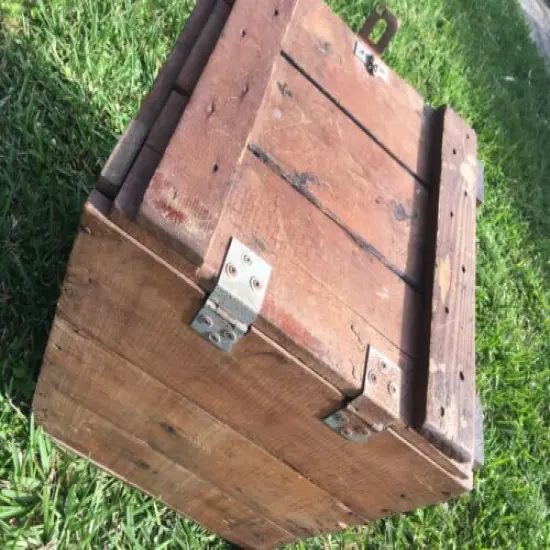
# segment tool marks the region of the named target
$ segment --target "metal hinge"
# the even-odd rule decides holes
[[[403,374],[401,369],[370,345],[368,352],[364,386],[362,393],[348,402],[341,408],[324,419],[324,423],[347,440],[355,442],[364,442],[377,433],[387,430],[388,428],[401,422],[402,397],[401,392]]]
[[[247,332],[261,310],[271,275],[271,266],[237,239],[232,238],[216,285],[203,306],[192,321],[191,328],[204,338],[223,351],[230,351],[235,343],[239,341]]]
[[[388,81],[389,75],[389,69],[380,59],[376,57],[374,52],[365,44],[358,39],[355,44],[354,51],[355,56],[363,63],[368,73],[386,82]]]

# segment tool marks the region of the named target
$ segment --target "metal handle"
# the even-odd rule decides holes
[[[381,12],[374,10],[369,14],[362,29],[359,34],[360,38],[370,46],[374,52],[381,56],[392,39],[399,29],[400,24],[397,18],[385,7]],[[382,20],[386,22],[386,29],[383,35],[377,42],[373,42],[370,37],[377,23]]]

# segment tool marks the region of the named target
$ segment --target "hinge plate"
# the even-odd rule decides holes
[[[192,321],[191,328],[204,338],[223,351],[230,351],[235,343],[239,341],[247,332],[261,310],[271,275],[271,266],[237,239],[232,238],[216,285],[203,306]]]
[[[400,368],[370,345],[368,352],[364,385],[362,393],[347,403],[339,410],[324,419],[325,424],[349,441],[360,442],[366,441],[372,436],[402,422],[400,413],[401,405],[402,372]]]
[[[379,78],[385,82],[387,82],[389,78],[389,69],[363,41],[357,40],[355,44],[354,51],[355,56],[361,61],[370,75]]]

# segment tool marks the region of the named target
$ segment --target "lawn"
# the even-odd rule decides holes
[[[29,405],[81,206],[116,139],[134,113],[192,8],[190,0],[56,0],[19,2],[0,0],[0,548],[222,548],[226,544],[168,509],[54,446],[34,424]],[[486,412],[486,467],[476,476],[474,492],[458,500],[297,546],[304,548],[339,548],[346,545],[370,548],[550,548],[550,77],[528,33],[515,0],[393,0],[388,3],[402,21],[402,28],[387,57],[388,64],[415,86],[432,104],[450,103],[478,132],[481,159],[486,163],[486,203],[479,212],[477,291],[477,381]],[[331,5],[356,29],[372,4],[371,0],[332,0]]]

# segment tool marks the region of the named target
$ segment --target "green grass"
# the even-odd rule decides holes
[[[193,5],[187,0],[59,0],[19,2],[0,0],[0,315],[0,548],[185,548],[224,547],[224,543],[155,502],[55,447],[33,423],[29,405],[81,206],[108,152],[133,114]],[[449,103],[474,126],[479,135],[480,157],[486,164],[486,202],[478,217],[477,344],[478,384],[486,410],[486,467],[476,476],[474,492],[456,501],[297,546],[303,548],[336,548],[353,544],[368,548],[550,548],[550,76],[531,41],[515,0],[394,0],[389,3],[404,24],[386,59],[433,104]],[[373,2],[357,0],[334,0],[330,3],[356,29]]]

